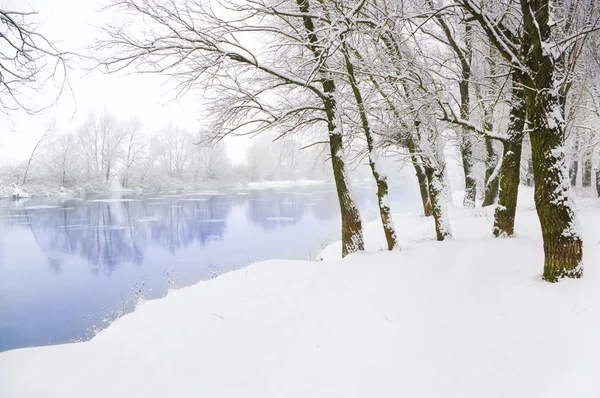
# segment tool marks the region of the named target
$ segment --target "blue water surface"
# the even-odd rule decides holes
[[[24,347],[63,343],[88,339],[119,316],[133,310],[138,298],[153,299],[165,296],[169,289],[190,285],[263,259],[310,259],[315,257],[324,246],[340,237],[340,219],[337,199],[333,187],[325,185],[311,187],[250,190],[228,190],[179,194],[118,195],[80,199],[39,199],[23,201],[0,201],[0,351]],[[370,187],[354,187],[364,221],[377,216],[375,191]],[[394,211],[419,211],[419,204],[416,196],[401,189],[391,191],[391,205]]]

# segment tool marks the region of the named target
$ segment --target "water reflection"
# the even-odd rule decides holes
[[[302,259],[317,254],[319,248],[339,235],[338,206],[334,191],[328,187],[305,189],[231,191],[218,194],[209,193],[107,197],[101,197],[84,200],[33,200],[25,202],[0,202],[0,351],[26,346],[62,343],[79,338],[87,338],[121,312],[132,311],[137,296],[152,298],[163,296],[173,286],[188,285],[261,259],[274,258]],[[373,189],[357,190],[357,199],[364,214],[375,213]]]

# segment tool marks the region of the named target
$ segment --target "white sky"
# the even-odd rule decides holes
[[[149,134],[153,133],[169,123],[186,128],[193,132],[201,129],[200,113],[202,109],[201,99],[192,97],[199,93],[191,93],[177,102],[173,100],[176,94],[170,90],[163,77],[152,75],[132,75],[120,76],[106,75],[99,72],[86,73],[75,63],[69,71],[69,78],[74,93],[62,96],[58,105],[38,115],[32,117],[24,115],[14,116],[9,119],[0,117],[0,160],[16,161],[26,159],[49,119],[55,118],[59,129],[63,131],[74,131],[92,110],[100,111],[104,109],[120,118],[138,117],[141,122],[143,131]],[[0,6],[6,9],[37,12],[36,21],[42,23],[39,31],[52,41],[58,44],[62,50],[83,52],[87,46],[91,44],[103,19],[110,18],[110,11],[99,13],[101,3],[97,0],[0,0]],[[229,156],[234,163],[243,162],[245,152],[251,143],[248,138],[231,137],[226,140]],[[49,100],[40,94],[40,101]]]

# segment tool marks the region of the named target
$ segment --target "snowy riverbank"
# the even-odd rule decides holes
[[[136,193],[140,194],[149,193],[168,193],[194,191],[204,190],[208,189],[215,190],[223,189],[227,190],[234,189],[258,189],[304,187],[327,185],[329,181],[319,180],[299,179],[301,180],[263,181],[243,183],[239,182],[223,182],[215,181],[201,182],[196,185],[171,183],[160,186],[142,186],[129,189],[117,187],[112,187],[105,184],[90,184],[87,186],[68,188],[39,183],[23,186],[14,184],[12,185],[0,185],[0,199],[14,199],[48,197],[79,197],[110,194],[127,194]]]
[[[586,198],[578,201],[585,245],[585,277],[581,280],[566,280],[554,285],[541,281],[543,255],[539,225],[531,204],[531,190],[523,190],[517,218],[517,238],[495,239],[490,236],[493,209],[467,211],[455,208],[451,213],[454,240],[433,242],[433,222],[411,214],[394,215],[403,251],[397,252],[375,252],[383,243],[378,221],[365,225],[367,249],[373,252],[354,254],[340,261],[335,243],[324,251],[322,262],[266,261],[169,294],[166,298],[143,303],[134,313],[124,316],[89,342],[11,351],[0,354],[0,396],[4,398],[33,397],[261,397],[528,397],[597,397],[600,393],[600,341],[597,337],[600,327],[600,255],[600,212],[598,199]]]

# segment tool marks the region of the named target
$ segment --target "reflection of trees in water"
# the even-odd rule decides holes
[[[337,203],[332,195],[327,191],[321,191],[314,193],[310,191],[302,192],[294,192],[263,190],[257,190],[248,195],[247,217],[252,223],[257,225],[266,231],[271,231],[277,228],[290,226],[303,219],[307,214],[311,214],[316,218],[322,220],[330,220],[336,217]]]
[[[224,196],[211,196],[203,198],[166,198],[162,200],[150,200],[119,202],[94,202],[66,201],[62,203],[60,208],[46,209],[13,209],[10,213],[13,218],[4,218],[12,224],[25,224],[31,231],[41,250],[46,254],[49,266],[57,272],[61,272],[61,254],[77,255],[84,258],[96,273],[100,271],[109,273],[121,263],[142,264],[145,249],[151,245],[166,247],[173,252],[194,243],[205,245],[208,241],[221,238],[225,231],[227,218],[231,209],[231,202]]]

